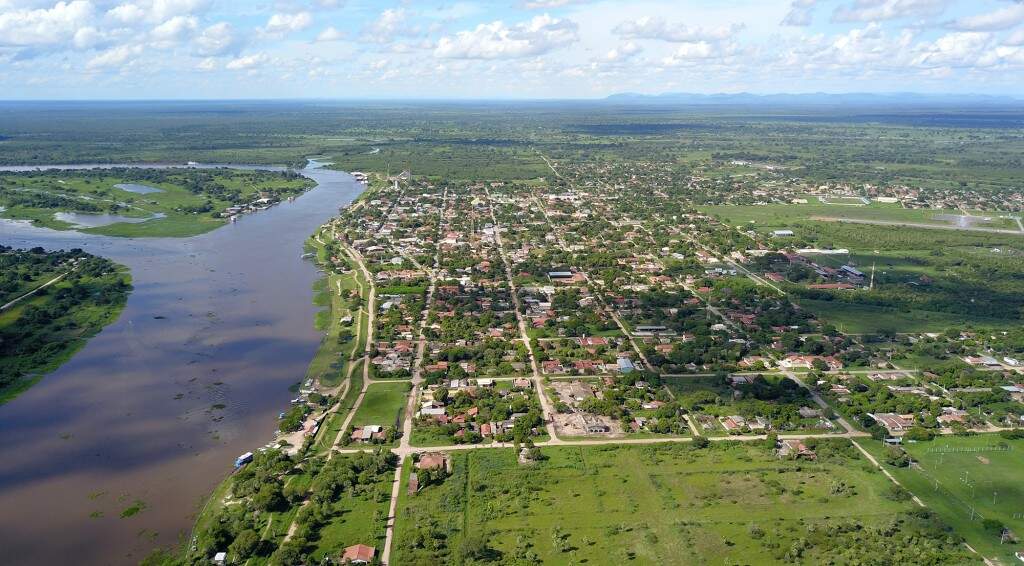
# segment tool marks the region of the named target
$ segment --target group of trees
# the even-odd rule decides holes
[[[231,478],[231,498],[239,500],[240,504],[224,505],[198,531],[197,555],[206,561],[218,551],[227,551],[233,563],[243,563],[250,558],[260,556],[275,566],[291,566],[304,563],[321,529],[340,512],[337,503],[343,497],[368,499],[375,502],[383,495],[382,487],[393,473],[398,458],[390,451],[382,449],[372,453],[366,452],[329,459],[312,458],[302,463],[303,469],[298,469],[296,461],[276,450],[261,452]],[[278,545],[270,540],[264,540],[260,533],[267,521],[266,514],[286,511],[296,506],[301,506],[295,516],[296,530],[288,542]],[[306,488],[302,482],[294,481],[285,483],[285,479],[299,473],[311,474],[313,478]],[[152,559],[153,564],[168,565],[177,564],[176,559],[162,555]]]
[[[65,277],[51,287],[40,288],[28,303],[19,311],[15,321],[0,327],[0,392],[16,384],[27,374],[53,368],[66,356],[113,319],[123,306],[131,289],[126,273],[112,261],[86,254],[80,250],[50,254],[38,249],[17,253],[8,248],[0,251],[0,286],[9,292],[0,296],[6,299],[39,287],[49,278],[65,273]]]

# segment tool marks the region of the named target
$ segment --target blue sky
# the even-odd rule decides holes
[[[467,0],[461,1],[271,0],[0,0],[0,99],[233,98],[592,98],[620,92],[926,92],[1024,95],[1024,0]]]

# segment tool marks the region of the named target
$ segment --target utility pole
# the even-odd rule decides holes
[[[873,262],[872,265],[871,276],[870,278],[869,291],[873,291],[874,280],[875,276],[876,262]]]

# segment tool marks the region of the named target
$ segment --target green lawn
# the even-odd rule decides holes
[[[985,532],[981,519],[995,519],[1007,526],[1019,537],[1024,537],[1024,441],[1007,441],[996,435],[980,435],[971,437],[943,437],[933,441],[907,444],[905,448],[918,464],[917,468],[888,468],[905,486],[939,514],[961,534],[977,550],[987,557],[1000,559],[1005,564],[1014,563],[1013,551],[1024,550],[1024,544],[1000,544],[999,533]],[[875,442],[875,451],[882,448]]]
[[[781,460],[757,443],[716,442],[706,450],[675,444],[628,447],[624,446],[545,448],[546,461],[530,466],[519,466],[512,450],[499,449],[452,453],[455,471],[441,486],[428,486],[412,497],[403,488],[399,504],[393,560],[397,564],[474,563],[463,558],[486,555],[502,563],[585,564],[744,564],[821,563],[827,559],[847,564],[889,553],[899,564],[913,556],[939,556],[934,563],[963,564],[967,558],[961,546],[948,542],[934,518],[911,517],[912,503],[889,496],[892,484],[857,455],[845,440],[838,440],[819,450],[819,463]],[[893,551],[891,537],[920,535],[930,539],[931,551],[908,543]],[[893,530],[887,536],[876,532],[889,524]]]
[[[398,382],[396,383],[373,383],[368,388],[361,405],[353,418],[352,425],[356,427],[373,424],[387,426],[395,425],[405,405],[410,386],[408,382]]]

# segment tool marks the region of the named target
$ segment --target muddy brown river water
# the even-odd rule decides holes
[[[0,564],[34,565],[67,564],[135,564],[153,548],[184,541],[205,498],[231,469],[235,456],[269,442],[277,426],[277,414],[288,407],[289,386],[300,380],[321,339],[312,326],[315,315],[311,287],[318,277],[316,267],[300,257],[305,239],[362,191],[362,187],[346,174],[312,165],[301,172],[319,184],[302,196],[203,235],[182,239],[122,239],[43,229],[20,223],[0,222],[0,244],[17,247],[80,248],[131,267],[134,289],[120,318],[95,337],[71,360],[0,410]]]

